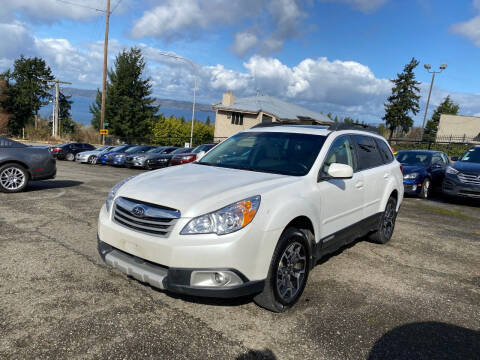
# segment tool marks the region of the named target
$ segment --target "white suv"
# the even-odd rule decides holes
[[[400,164],[395,159],[387,142],[380,136],[366,131],[352,130],[334,130],[317,126],[282,125],[276,126],[256,127],[233,136],[211,150],[201,159],[189,164],[162,169],[126,179],[113,187],[99,215],[98,251],[106,263],[139,280],[161,289],[183,294],[217,297],[234,297],[255,294],[254,301],[261,306],[275,312],[285,311],[299,299],[305,287],[309,272],[321,257],[360,237],[368,235],[374,242],[385,243],[391,238],[398,210],[403,198],[403,178]]]

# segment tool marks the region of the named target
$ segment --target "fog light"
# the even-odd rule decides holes
[[[241,285],[243,282],[238,275],[231,271],[225,271],[193,271],[191,274],[190,285],[197,287],[225,287]]]

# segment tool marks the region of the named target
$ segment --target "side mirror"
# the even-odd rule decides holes
[[[332,163],[329,167],[328,172],[328,176],[321,176],[319,173],[318,181],[322,180],[333,179],[349,179],[353,177],[353,169],[351,166],[344,164],[336,163]]]
[[[201,151],[197,154],[196,159],[197,161],[201,159],[205,154],[207,152],[203,151]]]
[[[442,165],[438,163],[435,163],[431,165],[431,168],[434,169],[442,168]]]
[[[456,156],[452,157],[451,156],[451,161],[458,161],[458,157]]]

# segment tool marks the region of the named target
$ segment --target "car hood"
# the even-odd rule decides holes
[[[148,153],[150,154],[145,154],[147,159],[153,159],[166,158],[170,158],[174,155],[170,154],[166,154],[152,153]]]
[[[416,172],[420,173],[426,171],[426,167],[417,165],[403,165],[403,172],[404,174],[408,174]]]
[[[118,195],[129,198],[147,202],[180,210],[182,217],[192,217],[201,215],[221,208],[237,201],[256,195],[261,195],[267,191],[289,183],[300,181],[301,177],[297,177],[266,173],[201,165],[191,163],[182,166],[170,167],[140,175],[128,182],[119,190]]]
[[[464,172],[472,173],[476,174],[480,174],[480,163],[464,162],[461,161],[457,161],[452,165],[451,166],[459,171]]]
[[[78,154],[80,155],[98,155],[102,153],[102,151],[96,150],[93,150],[89,151],[85,151]]]

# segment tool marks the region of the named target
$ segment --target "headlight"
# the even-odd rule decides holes
[[[404,177],[404,179],[416,179],[419,175],[419,173],[415,172],[413,173],[405,174]]]
[[[169,160],[165,158],[161,158],[159,159],[158,160],[158,161],[162,162],[166,162]]]
[[[234,232],[239,230],[250,224],[257,212],[262,198],[258,195],[253,197],[239,201],[214,212],[194,218],[185,226],[181,232],[182,235],[193,234],[202,234],[215,233],[218,235],[222,235]]]
[[[141,160],[145,158],[145,156],[137,156],[133,158],[135,159],[133,160]]]
[[[450,166],[449,165],[446,169],[446,173],[455,175],[459,173],[459,171],[454,168]]]
[[[118,154],[120,155],[116,155],[115,158],[121,158],[125,157],[125,154]]]
[[[106,203],[106,208],[107,212],[109,212],[111,208],[114,199],[118,191],[123,185],[138,175],[134,175],[127,178],[121,181],[112,187],[110,191],[107,196]]]

